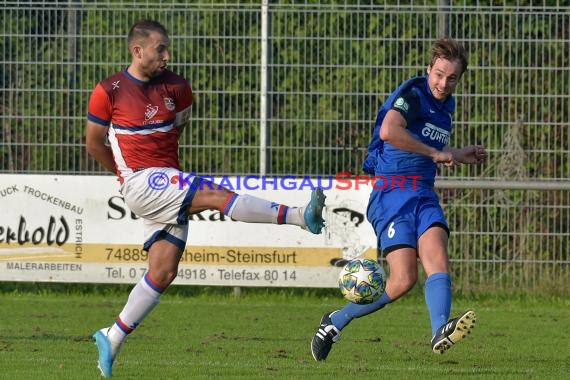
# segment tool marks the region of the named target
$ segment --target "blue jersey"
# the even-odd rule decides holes
[[[427,77],[415,77],[401,84],[382,105],[378,113],[367,159],[362,168],[369,174],[386,179],[389,183],[387,187],[385,180],[380,179],[375,183],[376,187],[372,191],[367,210],[367,217],[376,232],[380,249],[385,254],[402,247],[416,248],[419,237],[431,226],[438,225],[448,231],[447,223],[437,196],[433,189],[437,166],[430,157],[401,150],[380,139],[380,128],[388,110],[395,110],[403,116],[407,123],[407,129],[413,137],[430,146],[440,150],[448,144],[452,127],[452,114],[455,108],[455,99],[451,96],[442,102],[436,100],[429,89]],[[400,187],[389,181],[397,177],[422,177],[414,183],[407,181]]]
[[[437,100],[433,97],[428,85],[427,77],[423,76],[410,79],[400,85],[383,104],[378,113],[372,138],[368,150],[368,156],[363,165],[364,172],[373,175],[421,176],[421,183],[432,187],[435,179],[437,166],[430,157],[401,150],[380,139],[379,134],[381,125],[387,112],[392,109],[400,112],[407,122],[407,129],[412,136],[426,144],[440,150],[449,142],[452,125],[452,115],[455,109],[455,101],[452,95],[442,102]]]

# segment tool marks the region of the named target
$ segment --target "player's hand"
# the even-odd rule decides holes
[[[488,156],[484,146],[472,145],[472,146],[468,146],[454,151],[453,154],[455,160],[460,163],[471,164],[480,164],[486,161]]]

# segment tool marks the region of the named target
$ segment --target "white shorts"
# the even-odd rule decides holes
[[[188,209],[198,188],[199,178],[189,173],[185,173],[173,168],[149,168],[134,173],[126,178],[121,188],[126,204],[135,214],[144,219],[144,244],[143,249],[148,250],[155,241],[162,239],[169,241],[181,249],[185,249],[188,232]]]

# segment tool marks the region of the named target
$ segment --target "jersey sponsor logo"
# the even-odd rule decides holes
[[[401,110],[408,113],[409,105],[405,100],[403,97],[399,97],[395,102],[393,107]]]
[[[447,145],[449,141],[450,137],[449,131],[447,131],[434,125],[430,123],[425,123],[425,127],[422,130],[422,136],[427,137],[431,140],[439,142],[445,145]]]
[[[166,106],[167,110],[171,111],[175,110],[175,103],[173,99],[171,98],[165,97],[164,100],[165,108]]]
[[[152,104],[148,104],[146,107],[145,114],[145,121],[147,121],[151,119],[157,114],[158,110],[158,106],[153,106]]]
[[[112,84],[112,90],[118,89],[119,88],[120,80],[116,80],[118,81],[114,81]]]

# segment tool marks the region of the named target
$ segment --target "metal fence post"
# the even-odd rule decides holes
[[[267,148],[268,118],[270,111],[270,102],[268,101],[269,81],[269,71],[268,67],[270,59],[269,34],[269,30],[270,18],[268,9],[269,7],[269,0],[262,0],[261,9],[261,52],[260,83],[260,142],[259,175],[266,175],[268,170],[269,162]]]

